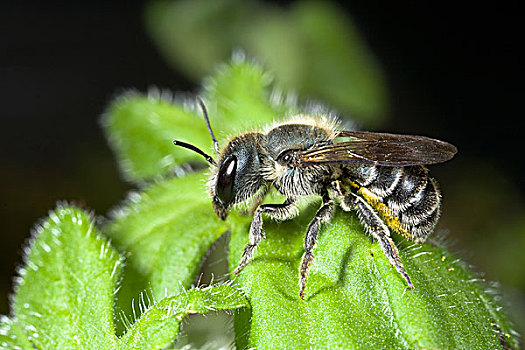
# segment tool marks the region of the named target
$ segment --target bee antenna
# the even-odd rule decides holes
[[[197,147],[193,145],[181,141],[175,140],[174,139],[173,144],[176,146],[180,146],[191,150],[201,155],[211,164],[215,166],[217,166],[217,164],[213,158]]]
[[[206,125],[211,136],[212,140],[214,144],[214,148],[217,155],[218,157],[219,153],[219,145],[217,140],[212,130],[207,111],[205,105],[203,101],[200,97],[197,97],[198,102],[202,110],[205,119]]]

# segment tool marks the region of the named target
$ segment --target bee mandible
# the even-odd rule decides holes
[[[309,271],[314,258],[313,253],[321,225],[330,221],[337,205],[344,211],[355,211],[366,232],[377,241],[391,264],[406,281],[408,290],[414,286],[401,261],[397,247],[391,237],[390,229],[411,241],[422,244],[432,232],[440,216],[441,197],[437,182],[431,178],[425,165],[444,162],[452,158],[457,151],[456,147],[446,142],[422,136],[358,131],[337,130],[337,122],[325,116],[316,117],[299,115],[286,122],[272,126],[263,132],[248,132],[232,138],[221,151],[211,127],[204,103],[198,99],[217,157],[217,161],[193,145],[177,140],[172,143],[200,153],[210,164],[212,170],[207,184],[215,213],[224,221],[234,204],[252,201],[253,217],[249,233],[249,241],[244,250],[238,266],[234,271],[237,275],[248,263],[260,241],[264,236],[262,214],[277,220],[291,219],[298,214],[297,204],[300,197],[319,196],[323,200],[307,229],[302,260],[299,271],[300,285],[299,295],[304,301],[304,292]],[[261,204],[272,187],[287,199],[281,204]]]

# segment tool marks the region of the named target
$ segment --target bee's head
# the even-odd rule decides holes
[[[218,163],[210,156],[195,146],[179,141],[173,141],[174,144],[180,146],[190,149],[202,155],[210,164],[212,168],[208,183],[208,187],[210,195],[213,199],[213,207],[218,217],[225,220],[233,204],[244,201],[253,196],[264,183],[263,178],[260,173],[260,162],[258,149],[261,141],[264,135],[256,133],[249,133],[241,135],[232,139],[223,150],[219,152],[218,142],[215,137],[211,128],[205,107],[203,102],[199,99],[199,103],[202,109],[208,129],[214,143],[214,147],[218,158]]]
[[[261,173],[261,164],[258,149],[263,135],[258,133],[249,133],[238,136],[232,139],[220,154],[217,166],[213,169],[208,182],[208,186],[210,194],[213,199],[213,206],[217,215],[224,220],[227,216],[232,205],[246,200],[253,196],[264,183]]]

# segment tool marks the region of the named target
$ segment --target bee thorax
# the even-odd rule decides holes
[[[274,175],[272,179],[274,187],[282,194],[289,196],[306,196],[320,194],[323,190],[325,186],[326,180],[329,176],[329,172],[326,166],[314,166],[306,168],[293,167],[279,164],[278,162],[274,162]]]

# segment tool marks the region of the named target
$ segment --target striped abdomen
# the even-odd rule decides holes
[[[439,218],[441,201],[439,189],[436,181],[428,176],[428,170],[423,166],[396,167],[374,166],[361,166],[356,169],[358,177],[355,182],[362,187],[357,191],[378,213],[389,227],[400,233],[407,238],[416,242],[423,242],[433,230]]]

